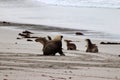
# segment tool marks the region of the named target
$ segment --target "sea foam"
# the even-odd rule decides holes
[[[68,6],[81,7],[98,7],[103,8],[101,7],[106,8],[120,8],[120,0],[36,0],[38,1],[45,2],[43,3],[53,5],[64,6]]]

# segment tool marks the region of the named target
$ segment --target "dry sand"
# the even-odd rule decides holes
[[[52,56],[39,56],[39,54],[42,54],[42,46],[40,43],[34,42],[36,41],[30,42],[26,41],[26,39],[20,39],[22,40],[15,39],[18,37],[18,33],[24,31],[19,29],[16,30],[3,27],[0,27],[0,80],[120,80],[120,57],[117,56],[120,55],[120,49],[119,51],[120,45],[100,45],[100,40],[93,40],[93,42],[97,44],[99,49],[99,53],[86,53],[85,50],[85,42],[83,38],[77,37],[64,36],[64,39],[70,39],[74,41],[81,41],[79,42],[75,42],[75,43],[77,46],[77,50],[75,51],[70,51],[66,50],[66,44],[63,40],[63,52],[64,52],[66,56],[58,56],[60,55]],[[32,31],[36,34],[32,34],[35,36],[45,36],[49,35],[53,37],[56,36],[51,34],[43,32],[36,32]]]

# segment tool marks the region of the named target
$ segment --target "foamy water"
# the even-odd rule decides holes
[[[119,38],[120,40],[120,31],[119,33],[120,27],[120,9],[117,8],[120,8],[120,1],[118,0],[0,0],[0,20],[16,22],[25,23],[41,24],[54,26],[58,27],[62,27],[79,29],[92,30],[104,32],[113,34],[115,36],[112,38]],[[53,5],[58,5],[56,6]],[[66,7],[63,7],[64,6]],[[101,8],[98,8],[99,7]]]
[[[80,7],[100,7],[104,8],[102,7],[109,8],[120,8],[120,0],[38,0],[36,1],[40,1],[44,3],[53,5],[57,5],[60,6],[58,5],[63,6],[67,6]]]

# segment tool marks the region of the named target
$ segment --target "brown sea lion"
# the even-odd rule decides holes
[[[73,43],[69,43],[73,41],[69,40],[64,40],[67,44],[67,50],[76,50],[76,45]]]
[[[85,47],[87,47],[86,52],[90,52],[97,53],[98,51],[98,46],[97,48],[96,44],[92,44],[91,40],[89,39],[84,40],[87,42],[87,46]]]
[[[66,56],[65,55],[62,50],[62,40],[63,36],[59,35],[57,36],[52,40],[48,41],[45,45],[43,49],[43,55],[50,55],[55,56],[56,53],[58,53],[62,56]]]
[[[45,37],[40,37],[34,40],[37,42],[40,42],[43,46],[43,50],[45,46],[48,41]]]

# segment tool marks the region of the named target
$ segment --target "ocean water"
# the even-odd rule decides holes
[[[104,8],[120,8],[120,0],[0,0],[0,6],[30,6],[28,7],[33,6],[37,6],[42,4],[39,4],[39,3],[51,5],[64,6],[80,7],[89,7]]]
[[[23,23],[38,24],[47,25],[65,28],[81,29],[88,30],[93,30],[93,32],[95,32],[92,36],[97,36],[96,35],[96,32],[102,32],[104,33],[102,34],[97,35],[101,37],[102,36],[106,38],[110,38],[119,39],[120,41],[120,31],[119,33],[120,27],[120,0],[0,0],[0,20],[3,21],[7,21]]]
[[[42,2],[46,4],[55,5],[62,6],[66,6],[79,7],[95,7],[99,8],[97,7],[106,8],[120,8],[120,0],[36,0]]]

